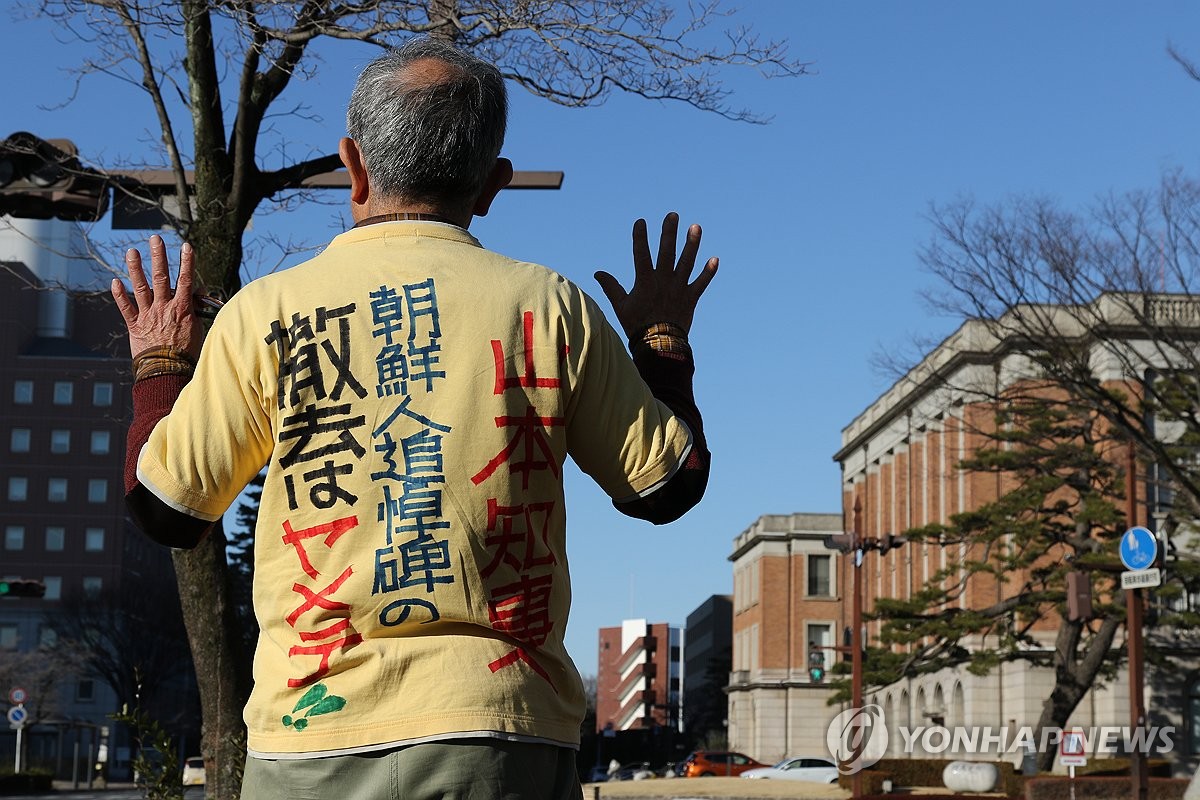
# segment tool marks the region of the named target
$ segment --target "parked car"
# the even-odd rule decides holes
[[[807,781],[830,784],[838,781],[838,770],[836,764],[826,758],[807,756],[787,758],[772,767],[755,768],[743,772],[741,777],[756,779],[777,779]]]
[[[683,777],[738,776],[750,769],[769,766],[740,753],[729,751],[695,751],[686,758],[683,773]]]
[[[596,765],[591,768],[586,778],[583,783],[594,783],[605,782],[609,780],[608,768],[606,766]]]
[[[205,785],[206,781],[206,773],[203,758],[199,757],[190,757],[185,760],[182,777],[182,783],[184,786],[197,785]]]
[[[651,768],[649,762],[632,762],[622,766],[608,778],[613,781],[633,780],[641,780],[656,777],[655,773]]]

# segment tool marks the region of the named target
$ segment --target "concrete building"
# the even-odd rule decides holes
[[[620,627],[600,628],[597,682],[597,730],[625,731],[663,727],[678,730],[681,722],[682,630],[664,623],[648,624],[644,619],[624,620]]]
[[[766,763],[774,763],[789,755],[824,755],[826,726],[839,709],[826,704],[832,693],[825,682],[814,682],[809,667],[814,661],[831,668],[846,620],[843,583],[835,566],[835,554],[824,547],[824,537],[842,532],[841,514],[797,513],[762,516],[735,539],[732,555],[734,578],[733,615],[733,666],[728,689],[729,747]]]
[[[26,764],[54,768],[61,777],[69,777],[76,742],[84,760],[106,743],[111,776],[128,774],[130,747],[108,715],[118,710],[116,695],[98,675],[79,669],[59,670],[67,654],[60,650],[52,623],[70,604],[151,591],[160,603],[177,603],[169,554],[139,533],[126,518],[123,481],[125,432],[131,410],[128,346],[120,316],[94,271],[96,265],[74,257],[82,248],[77,225],[56,220],[0,220],[0,453],[0,578],[36,579],[46,584],[45,598],[0,600],[0,665],[23,665],[18,674],[4,674],[31,694],[26,704],[34,724],[26,732]],[[14,734],[6,726],[0,733],[0,751],[13,754]],[[101,741],[103,728],[113,730],[112,741]],[[6,696],[11,686],[0,686]]]

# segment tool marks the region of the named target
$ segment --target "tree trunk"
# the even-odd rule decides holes
[[[206,539],[194,550],[173,552],[180,598],[196,671],[203,719],[201,748],[206,765],[206,797],[212,800],[236,800],[239,796],[246,749],[246,731],[241,713],[250,692],[250,656],[238,642],[237,622],[231,597],[225,551],[226,541],[222,523],[218,521]]]
[[[206,797],[212,800],[235,800],[239,797],[246,754],[246,730],[242,714],[250,692],[253,651],[246,648],[241,639],[226,552],[227,540],[220,520],[195,550],[174,552],[174,562],[183,612],[196,673],[203,718],[201,750],[206,765]],[[197,273],[202,286],[222,289],[228,297],[240,287],[239,272],[242,254],[242,232],[246,223],[237,221],[233,212],[199,217],[188,238],[195,249]]]
[[[1115,634],[1121,623],[1115,618],[1109,617],[1104,619],[1097,631],[1089,636],[1081,656],[1078,647],[1083,631],[1083,623],[1063,620],[1058,633],[1054,660],[1055,686],[1045,702],[1034,732],[1035,740],[1040,745],[1044,731],[1048,728],[1064,729],[1070,717],[1086,693],[1092,686],[1110,651]],[[1039,772],[1049,772],[1053,767],[1058,747],[1048,747],[1038,752],[1037,763]]]

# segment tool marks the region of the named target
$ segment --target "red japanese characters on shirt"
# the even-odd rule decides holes
[[[551,616],[553,568],[557,561],[547,537],[556,500],[532,497],[517,505],[502,505],[497,497],[488,498],[488,525],[484,542],[491,559],[480,571],[488,590],[488,613],[491,626],[519,644],[487,665],[493,673],[522,662],[554,687],[550,676],[535,657],[535,651],[544,645],[556,624]],[[544,470],[561,482],[561,471],[548,436],[549,428],[565,425],[565,417],[542,414],[534,404],[528,403],[523,414],[495,416],[496,427],[512,429],[510,440],[470,479],[478,487],[490,478],[505,465],[509,475],[520,475],[522,490],[529,490],[532,473]],[[503,341],[491,340],[495,369],[494,396],[513,390],[537,397],[531,390],[561,393],[561,381],[554,377],[538,376],[534,356],[534,314],[527,310],[523,315],[523,372],[511,376],[508,371]],[[568,352],[564,346],[561,357]]]
[[[287,685],[291,688],[299,688],[316,682],[329,672],[329,663],[332,655],[362,642],[362,636],[350,626],[351,606],[333,597],[353,573],[353,566],[348,566],[333,580],[322,578],[321,574],[312,564],[305,542],[310,539],[323,537],[323,545],[331,549],[340,538],[358,525],[357,515],[334,520],[304,529],[296,530],[287,519],[283,524],[284,533],[282,540],[286,545],[294,547],[302,570],[316,582],[313,586],[297,581],[291,589],[300,597],[300,603],[284,618],[290,627],[297,628],[302,617],[312,611],[317,611],[316,618],[326,623],[332,614],[336,621],[313,630],[305,630],[303,625],[297,631],[301,643],[289,648],[289,657],[314,656],[320,658],[316,669],[303,677],[288,678]]]

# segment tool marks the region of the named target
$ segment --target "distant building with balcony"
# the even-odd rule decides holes
[[[600,629],[597,681],[597,730],[622,731],[661,728],[678,729],[681,723],[682,629],[663,623],[648,624],[644,619],[624,620],[620,626]]]
[[[762,516],[735,539],[732,555],[734,580],[732,641],[733,657],[728,690],[728,736],[730,748],[767,763],[774,763],[789,755],[826,753],[826,724],[839,710],[826,705],[832,691],[825,680],[814,682],[809,666],[818,661],[827,671],[838,657],[833,647],[840,643],[842,630],[848,622],[842,600],[844,594],[835,565],[835,553],[825,548],[824,537],[842,532],[842,514],[796,513]]]

